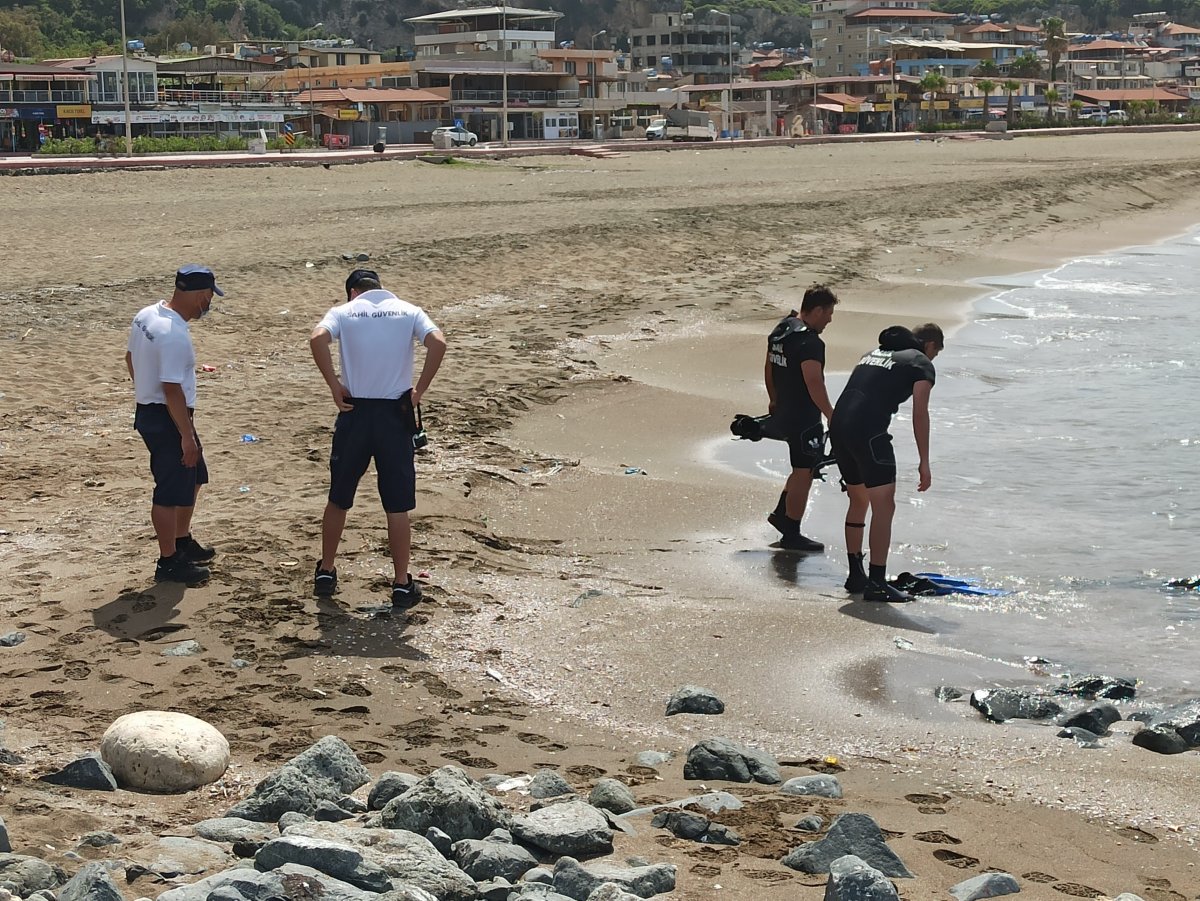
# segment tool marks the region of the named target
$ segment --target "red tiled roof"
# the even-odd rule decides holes
[[[1188,102],[1189,96],[1162,88],[1153,88],[1135,89],[1075,90],[1074,95],[1078,98],[1095,102],[1103,101],[1118,102],[1141,101],[1176,102]]]
[[[1071,44],[1067,51],[1072,54],[1098,50],[1117,50],[1124,49],[1128,51],[1139,52],[1147,49],[1142,45],[1121,41],[1109,40],[1098,40],[1083,44]]]
[[[1200,28],[1197,28],[1185,25],[1173,23],[1167,25],[1161,30],[1161,34],[1172,36],[1184,34],[1200,34]]]
[[[1013,30],[997,24],[988,22],[968,30],[965,34],[994,33],[1007,33]]]

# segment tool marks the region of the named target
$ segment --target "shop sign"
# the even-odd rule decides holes
[[[338,109],[338,119],[345,121],[358,121],[361,115],[359,111],[354,109]]]
[[[89,119],[92,114],[92,110],[91,105],[58,105],[56,109],[58,119]]]

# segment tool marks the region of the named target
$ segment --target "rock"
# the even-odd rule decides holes
[[[1131,893],[1123,893],[1115,897],[1112,901],[1145,901],[1141,897]]]
[[[310,821],[312,817],[293,811],[287,811],[278,818],[277,829],[280,834],[286,831],[289,827]]]
[[[85,864],[56,894],[58,901],[124,901],[121,891],[113,881],[103,863],[93,862]]]
[[[286,863],[294,863],[311,867],[337,879],[368,891],[383,893],[391,888],[391,879],[382,867],[366,860],[358,849],[325,839],[290,833],[265,844],[255,856],[255,868],[265,871],[272,870]]]
[[[949,891],[957,901],[975,901],[1019,892],[1020,888],[1015,878],[1007,873],[997,873],[993,872],[983,874],[966,880],[951,887]]]
[[[557,773],[551,770],[542,770],[535,774],[529,785],[529,792],[532,797],[539,799],[543,799],[575,794],[574,789]]]
[[[225,895],[230,901],[237,901],[238,897],[252,901],[303,901],[308,898],[323,901],[377,901],[388,896],[364,891],[311,868],[293,864],[286,864],[270,872],[260,872],[244,866],[226,870],[191,884],[168,890],[158,896],[158,901],[219,901],[226,890],[237,894]]]
[[[435,827],[430,827],[425,834],[426,838],[444,858],[451,859],[453,855],[452,847],[454,843],[453,839],[441,830]]]
[[[354,817],[354,814],[344,809],[337,804],[329,801],[320,801],[313,815],[313,819],[320,821],[331,822],[340,822]]]
[[[381,895],[373,896],[372,901],[440,901],[431,893],[414,885],[401,885],[395,887],[390,891]]]
[[[1018,689],[983,689],[972,692],[970,699],[971,706],[980,711],[989,720],[999,723],[1015,718],[1030,719],[1044,719],[1056,716],[1062,712],[1062,707],[1049,698]]]
[[[1066,727],[1056,733],[1057,737],[1073,739],[1082,747],[1087,748],[1097,748],[1101,747],[1099,740],[1097,735],[1087,730],[1076,727]]]
[[[133,865],[142,867],[144,871],[168,880],[180,877],[220,871],[228,867],[233,860],[219,844],[204,840],[171,836],[159,837],[149,845],[128,853]]]
[[[635,755],[633,761],[636,765],[645,767],[656,768],[670,761],[673,756],[671,753],[655,751],[642,751]]]
[[[113,791],[117,790],[117,783],[110,768],[97,754],[90,754],[70,762],[59,771],[39,777],[39,781],[47,783],[88,790]]]
[[[1121,720],[1122,716],[1115,706],[1110,704],[1102,704],[1089,707],[1083,710],[1066,714],[1057,721],[1062,727],[1084,729],[1098,737],[1108,734],[1109,728],[1112,724]]]
[[[0,853],[10,853],[12,848],[7,828],[2,817],[0,817]]]
[[[607,821],[599,811],[582,801],[575,800],[554,805],[526,814],[514,816],[512,820],[512,833],[521,841],[555,855],[587,856],[612,852],[613,833]]]
[[[0,647],[14,647],[19,645],[26,641],[27,637],[26,633],[19,631],[13,631],[0,636]]]
[[[588,802],[594,807],[610,811],[616,814],[626,813],[636,808],[636,801],[631,791],[625,784],[614,778],[603,778],[598,780],[589,795]]]
[[[723,738],[715,738],[702,741],[689,750],[683,777],[690,780],[710,780],[717,779],[745,783],[753,781],[766,784],[776,784],[782,781],[778,764],[766,753],[740,745]]]
[[[1163,724],[1151,726],[1140,730],[1132,737],[1132,744],[1165,755],[1183,753],[1189,749],[1189,745],[1172,726]]]
[[[441,901],[474,901],[475,882],[441,854],[422,836],[408,831],[379,828],[359,828],[347,825],[309,820],[288,828],[286,835],[308,835],[357,848],[366,859],[382,867],[392,879],[394,885],[413,885],[433,894]]]
[[[951,686],[939,686],[934,690],[934,695],[937,700],[941,702],[948,702],[957,700],[963,697],[965,693],[962,689]]]
[[[110,832],[104,831],[95,831],[84,834],[80,839],[78,845],[98,848],[122,843],[120,838]]]
[[[542,866],[538,866],[527,871],[522,877],[524,882],[531,883],[540,883],[548,886],[552,884],[553,878],[553,874],[551,870]]]
[[[554,868],[553,890],[575,901],[587,901],[592,892],[605,883],[614,883],[624,890],[641,898],[648,898],[673,891],[676,884],[676,867],[671,864],[659,864],[627,868],[605,863],[597,863],[585,866],[569,856],[564,856],[557,861]]]
[[[225,773],[229,762],[229,744],[214,726],[187,714],[165,711],[140,711],[119,717],[105,732],[100,745],[100,754],[121,787],[134,790],[161,793],[184,792],[216,781]]]
[[[388,802],[381,814],[382,825],[391,829],[404,829],[421,835],[432,826],[440,829],[455,840],[483,838],[495,828],[507,828],[511,821],[510,813],[493,797],[457,767],[445,766],[436,770],[408,791]]]
[[[61,868],[34,857],[8,853],[0,853],[0,884],[7,885],[14,894],[22,898],[41,890],[52,890],[66,882],[66,876]]]
[[[663,811],[656,815],[652,821],[652,826],[656,828],[666,828],[678,837],[702,843],[720,845],[740,845],[740,838],[735,831],[721,824],[715,824],[702,815],[681,811]]]
[[[588,897],[587,901],[641,901],[640,896],[634,894],[626,891],[620,886],[615,883],[605,883],[598,887]]]
[[[366,803],[353,796],[347,795],[338,799],[335,803],[338,808],[352,814],[362,814],[368,812],[368,808]]]
[[[829,869],[829,877],[824,896],[825,901],[898,901],[899,897],[895,887],[882,872],[870,866],[854,855],[846,855],[831,862]]]
[[[743,802],[734,795],[723,791],[715,791],[682,799],[669,805],[683,809],[690,808],[697,808],[709,814],[714,814],[726,810],[738,810],[744,807]]]
[[[285,812],[292,811],[312,816],[321,800],[336,801],[369,781],[369,774],[346,743],[335,736],[326,736],[270,774],[256,786],[252,795],[231,808],[227,815],[263,822],[277,822]]]
[[[1128,700],[1136,697],[1136,682],[1129,679],[1096,675],[1088,675],[1073,679],[1055,689],[1058,693],[1071,695],[1088,699]]]
[[[367,808],[373,811],[382,810],[391,799],[400,795],[414,786],[420,781],[418,776],[394,771],[389,771],[382,774],[370,790],[367,801]]]
[[[666,709],[666,717],[684,713],[706,715],[718,715],[723,713],[725,709],[724,702],[710,690],[691,685],[687,685],[678,689],[669,700]]]
[[[784,865],[802,872],[818,874],[828,873],[833,860],[852,854],[889,877],[913,878],[911,872],[885,843],[879,826],[869,815],[849,812],[836,818],[824,838],[796,847],[782,859]]]
[[[192,827],[196,835],[210,841],[229,843],[244,842],[263,844],[277,836],[268,825],[239,818],[225,817],[203,820]]]
[[[824,825],[824,819],[817,815],[810,815],[802,818],[797,822],[794,828],[802,831],[815,833],[820,832]]]
[[[838,780],[835,776],[824,774],[813,775],[791,778],[780,787],[780,792],[786,795],[801,796],[812,796],[830,799],[839,799],[843,797],[842,789]]]
[[[537,860],[524,847],[514,844],[489,839],[482,840],[466,839],[454,843],[451,857],[466,874],[478,882],[501,877],[514,884],[528,871],[537,866]]]
[[[480,901],[506,901],[513,889],[513,885],[508,880],[501,878],[483,881],[477,885],[477,896]]]
[[[1200,747],[1200,700],[1192,700],[1172,706],[1151,719],[1150,724],[1156,726],[1163,725],[1172,727],[1190,747]]]
[[[184,657],[197,655],[203,652],[203,648],[200,643],[194,640],[185,640],[161,651],[161,656]]]

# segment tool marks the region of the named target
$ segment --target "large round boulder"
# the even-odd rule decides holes
[[[186,714],[163,711],[142,711],[121,716],[108,728],[101,741],[100,753],[122,788],[161,793],[183,792],[214,782],[224,774],[229,762],[229,745],[224,736],[212,725]]]

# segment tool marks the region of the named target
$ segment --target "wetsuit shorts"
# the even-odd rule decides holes
[[[814,424],[791,434],[786,438],[789,449],[790,463],[793,469],[813,469],[824,457],[824,432],[819,421]]]
[[[830,436],[832,449],[842,478],[847,485],[865,485],[868,489],[896,483],[897,465],[891,436],[886,430],[872,434],[852,432],[848,434],[845,430],[831,429]]]
[[[165,404],[137,404],[134,425],[150,452],[150,466],[155,484],[152,501],[154,505],[168,507],[190,507],[194,505],[197,488],[208,483],[209,475],[198,435],[192,430],[200,451],[197,466],[187,467],[183,465],[180,433]]]
[[[356,490],[372,459],[377,470],[379,496],[386,513],[408,512],[415,508],[415,474],[411,395],[407,393],[400,399],[375,399],[345,398],[354,409],[339,413],[336,421],[330,460],[331,481],[328,500],[338,508],[348,510],[353,506]]]

